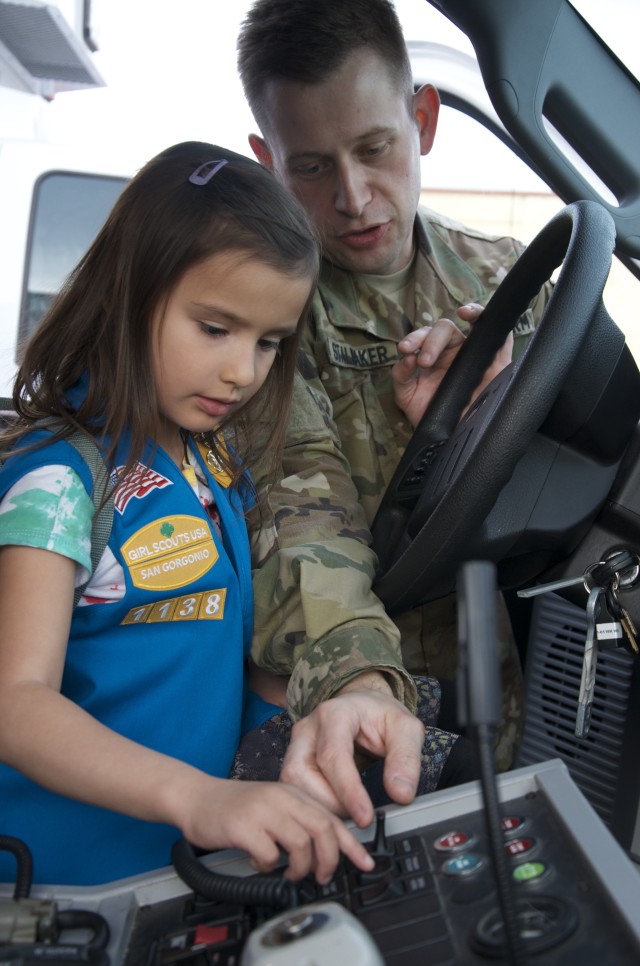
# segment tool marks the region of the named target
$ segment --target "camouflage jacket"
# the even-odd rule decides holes
[[[455,677],[456,603],[449,597],[404,615],[394,624],[370,589],[377,566],[368,531],[382,496],[413,429],[394,401],[390,370],[397,357],[397,344],[411,324],[400,308],[367,285],[359,276],[344,272],[325,262],[312,307],[312,317],[302,339],[302,380],[297,383],[280,481],[262,496],[262,525],[255,524],[253,538],[256,617],[252,655],[257,663],[277,673],[291,675],[286,696],[294,718],[306,714],[364,669],[374,667],[386,673],[397,697],[413,709],[416,693],[408,671]],[[457,315],[458,307],[473,300],[484,305],[524,248],[510,237],[488,237],[430,211],[420,210],[416,224],[418,247],[415,269],[415,328],[446,316],[464,328]],[[513,356],[517,356],[532,332],[548,293],[543,292],[518,323]]]

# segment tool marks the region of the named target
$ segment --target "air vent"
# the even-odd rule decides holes
[[[14,2],[0,1],[0,84],[42,95],[46,97],[59,91],[101,86],[105,83],[94,66],[84,42],[74,31],[56,7],[33,0]]]

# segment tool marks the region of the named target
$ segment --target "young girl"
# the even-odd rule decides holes
[[[33,852],[35,881],[78,885],[104,882],[169,864],[171,844],[182,835],[202,849],[243,847],[259,870],[273,869],[281,846],[289,855],[288,875],[296,879],[311,871],[327,882],[343,850],[360,868],[371,868],[371,859],[341,822],[304,793],[282,784],[227,780],[240,736],[280,711],[248,690],[245,672],[252,627],[250,568],[244,513],[252,497],[247,470],[268,427],[265,451],[276,456],[286,423],[297,348],[296,335],[314,284],[318,259],[315,241],[298,206],[267,171],[248,159],[209,144],[186,143],[172,147],[147,164],[127,188],[30,343],[18,375],[14,397],[20,420],[0,441],[4,464],[0,477],[0,762],[0,832],[23,839]],[[91,574],[92,483],[87,463],[64,437],[79,428],[96,439],[111,473],[115,510],[108,548]],[[0,881],[15,877],[14,859],[0,853]],[[76,607],[73,595],[90,578]]]

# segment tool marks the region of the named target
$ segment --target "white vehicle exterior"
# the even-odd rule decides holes
[[[83,150],[51,144],[46,135],[48,102],[59,92],[105,85],[92,60],[93,43],[90,19],[91,4],[83,0],[61,0],[45,3],[34,0],[0,0],[0,237],[0,395],[10,395],[19,355],[19,345],[34,326],[34,313],[28,302],[37,294],[43,308],[92,239],[132,168],[127,162],[105,164],[97,147]]]

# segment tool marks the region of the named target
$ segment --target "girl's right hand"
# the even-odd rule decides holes
[[[335,871],[342,851],[361,871],[371,871],[375,863],[364,847],[338,818],[304,792],[285,783],[235,781],[208,778],[204,800],[204,787],[190,802],[192,822],[181,826],[186,839],[195,846],[207,849],[239,848],[249,853],[252,868],[263,873],[272,871],[279,863],[282,849],[288,856],[288,865],[284,874],[290,880],[298,880],[312,872],[320,884],[329,883]]]

